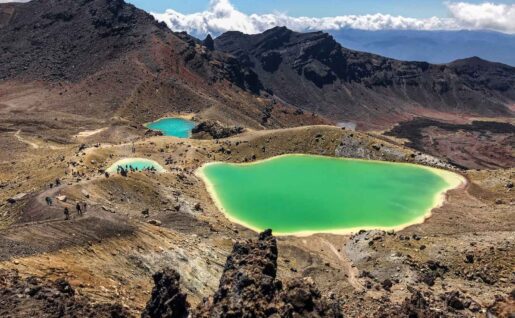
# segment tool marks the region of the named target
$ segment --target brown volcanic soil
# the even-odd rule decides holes
[[[91,146],[105,137],[92,135],[89,148],[78,152],[78,144],[56,149],[29,134],[22,134],[23,140],[38,144],[38,149],[14,137],[14,132],[2,133],[5,148],[18,158],[14,164],[6,157],[0,164],[1,195],[0,215],[5,228],[0,233],[0,268],[18,270],[22,276],[35,275],[49,281],[65,277],[76,291],[95,304],[119,302],[136,316],[143,309],[150,296],[152,273],[171,266],[181,274],[181,283],[194,307],[216,290],[225,260],[235,239],[255,237],[254,232],[232,224],[216,209],[202,183],[193,173],[202,163],[217,160],[239,162],[257,160],[284,153],[306,153],[417,162],[446,166],[444,162],[369,135],[328,126],[315,126],[282,130],[252,131],[224,140],[181,140],[170,137],[153,137],[135,141],[136,154],[131,152],[132,143]],[[513,169],[465,173],[470,182],[469,187],[451,192],[446,204],[422,225],[413,226],[393,235],[372,231],[353,236],[319,235],[303,238],[279,237],[278,278],[286,282],[296,278],[311,277],[325,295],[332,295],[341,301],[344,314],[353,317],[364,317],[393,310],[413,294],[406,287],[412,286],[426,294],[432,307],[451,312],[449,316],[479,316],[500,297],[506,300],[513,284],[514,236],[513,193],[506,187],[514,178]],[[126,178],[115,175],[107,178],[99,172],[117,160],[128,156],[147,157],[158,162],[170,171],[164,174],[132,173]],[[460,291],[458,298],[470,307],[463,310],[449,309],[450,291]],[[73,211],[75,202],[88,202],[88,210],[83,217]],[[72,209],[72,221],[64,221],[62,210],[66,205]],[[6,203],[6,199],[20,193],[28,194],[14,204]],[[58,177],[62,180],[62,187],[49,189],[48,184]],[[54,196],[54,207],[46,207],[43,198]],[[67,202],[59,202],[55,196],[67,195]],[[149,219],[161,222],[161,226],[148,224]],[[474,263],[466,263],[469,253]],[[387,278],[394,284],[388,288]]]
[[[401,123],[385,134],[409,140],[406,145],[415,149],[437,156],[446,158],[453,164],[469,169],[486,169],[509,168],[515,167],[515,155],[514,151],[515,141],[515,126],[510,123],[497,122],[475,121],[469,124],[460,124],[446,123],[428,119],[419,118],[414,120]]]

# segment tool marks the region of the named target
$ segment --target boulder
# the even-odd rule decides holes
[[[150,220],[146,223],[156,226],[161,226],[162,224],[162,222],[158,220]]]
[[[25,193],[20,193],[12,197],[7,199],[7,202],[11,204],[14,204],[19,201],[25,198],[28,195]]]
[[[244,128],[240,127],[229,127],[223,126],[220,122],[216,121],[204,121],[192,129],[193,138],[198,139],[221,139],[230,137],[244,132]]]

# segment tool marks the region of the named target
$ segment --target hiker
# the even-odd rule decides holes
[[[87,204],[85,201],[83,204],[83,212],[84,214],[87,210]]]
[[[46,197],[45,200],[48,206],[52,206],[52,198],[50,197]]]
[[[66,206],[64,209],[65,220],[69,220],[70,218],[70,213],[68,208]]]
[[[79,216],[83,215],[82,214],[82,208],[79,202],[78,204],[77,202],[76,206],[76,210]]]
[[[61,181],[57,178],[55,181],[55,183],[56,187],[61,185]]]

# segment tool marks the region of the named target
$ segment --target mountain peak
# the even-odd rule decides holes
[[[9,17],[0,18],[0,22],[3,26],[0,35],[0,71],[0,77],[11,77],[29,73],[37,77],[61,79],[76,79],[87,73],[94,72],[101,62],[112,59],[141,45],[151,35],[164,31],[166,27],[159,23],[149,14],[121,0],[98,0],[86,1],[64,0],[58,1],[35,0],[9,7],[0,12],[10,12]],[[56,66],[48,61],[59,62]],[[90,56],[96,56],[93,61]]]
[[[515,73],[513,68],[506,68],[502,65],[482,60],[476,57],[455,62],[447,66],[429,64],[424,62],[405,62],[372,54],[345,49],[329,34],[322,32],[298,33],[283,27],[276,27],[261,34],[233,36],[227,33],[215,40],[217,49],[234,55],[257,73],[266,89],[285,101],[310,111],[320,112],[329,117],[360,119],[377,111],[377,120],[383,120],[385,113],[407,110],[412,106],[440,109],[454,109],[461,107],[463,112],[482,114],[505,114],[509,112],[504,102],[505,98],[511,98],[514,93],[511,87],[515,81]],[[484,96],[486,91],[496,98],[489,98],[486,106]]]

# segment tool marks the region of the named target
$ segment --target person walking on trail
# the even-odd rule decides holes
[[[70,218],[70,213],[68,208],[66,206],[64,209],[65,220],[69,220]]]
[[[79,202],[78,204],[77,202],[76,206],[76,210],[78,215],[81,216],[82,214],[82,208]]]
[[[45,199],[46,203],[48,206],[52,206],[52,199],[50,197],[46,197]]]
[[[61,184],[61,181],[57,178],[55,181],[55,185],[58,186],[62,185]]]
[[[82,210],[84,214],[87,210],[87,204],[85,201],[83,204],[83,209]]]

